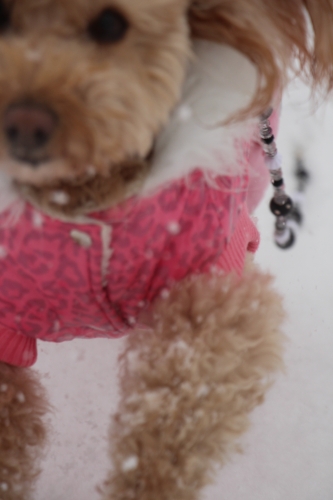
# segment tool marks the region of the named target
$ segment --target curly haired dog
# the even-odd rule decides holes
[[[260,239],[250,214],[258,202],[267,183],[258,136],[256,117],[273,103],[278,109],[278,97],[290,67],[304,73],[313,84],[324,83],[329,90],[332,83],[333,39],[333,3],[327,0],[153,0],[1,0],[0,5],[0,169],[0,485],[0,497],[4,500],[30,499],[39,469],[39,456],[46,438],[45,416],[49,404],[36,374],[30,368],[36,360],[36,340],[61,341],[79,337],[117,337],[129,332],[126,349],[120,360],[121,403],[110,429],[110,455],[113,465],[102,491],[103,500],[195,499],[211,478],[215,462],[224,463],[249,424],[249,412],[262,401],[274,373],[281,366],[282,336],[280,329],[283,313],[280,299],[272,287],[271,278],[257,269],[247,255],[255,252]],[[271,123],[276,127],[276,112]]]

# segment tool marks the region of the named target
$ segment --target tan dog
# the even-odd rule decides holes
[[[31,234],[42,228],[44,219],[70,225],[72,238],[79,242],[78,261],[95,245],[82,228],[92,223],[91,214],[116,209],[129,200],[146,199],[153,190],[176,180],[178,174],[187,179],[197,165],[191,160],[183,172],[178,173],[176,161],[156,175],[157,164],[169,165],[169,147],[187,160],[190,156],[183,148],[183,123],[194,124],[188,119],[194,90],[187,99],[185,89],[191,89],[191,68],[217,50],[217,55],[209,69],[221,59],[221,79],[216,87],[197,87],[217,99],[207,125],[201,131],[221,128],[223,135],[213,139],[214,145],[224,140],[222,177],[246,177],[242,162],[233,148],[236,139],[242,138],[241,152],[254,143],[256,119],[272,102],[296,56],[300,70],[309,70],[313,82],[332,83],[333,39],[333,6],[329,0],[276,0],[269,3],[259,0],[95,0],[3,0],[0,4],[0,110],[1,114],[0,155],[2,179],[0,241],[1,267],[0,326],[3,339],[0,343],[0,498],[6,500],[29,499],[39,470],[38,457],[47,435],[43,418],[49,406],[37,376],[28,367],[33,363],[35,340],[43,337],[29,330],[39,313],[43,317],[42,306],[28,300],[29,308],[12,315],[18,326],[15,332],[7,319],[21,299],[11,296],[6,273],[17,273],[23,280],[34,280],[35,259],[21,263],[27,240],[18,236],[19,221],[31,214],[35,217]],[[110,432],[110,450],[113,467],[103,489],[104,500],[194,499],[210,478],[215,461],[223,463],[236,447],[236,438],[248,428],[250,411],[263,400],[272,375],[281,365],[282,334],[279,329],[283,315],[280,299],[271,288],[270,278],[244,261],[250,239],[243,248],[240,269],[221,265],[217,273],[203,263],[196,273],[187,271],[140,306],[143,312],[125,316],[120,304],[110,296],[110,306],[135,334],[129,336],[126,351],[121,360],[121,403]],[[113,280],[110,234],[103,235],[102,294]],[[61,316],[54,316],[49,340],[60,340]],[[228,201],[231,212],[232,198],[239,202],[229,220],[238,220],[245,198],[240,202],[232,189]],[[234,234],[243,227],[241,223],[222,241],[227,255]],[[308,45],[306,10],[310,17],[314,33],[313,45]],[[186,130],[187,145],[193,151],[198,137]],[[169,227],[169,233],[178,237],[178,221]],[[134,294],[136,280],[121,293]],[[21,245],[20,267],[15,262],[17,246]],[[211,146],[209,134],[198,154]],[[222,98],[224,109],[215,116],[216,106]],[[211,154],[207,167],[217,175]],[[53,285],[49,282],[41,296],[48,294]],[[98,217],[93,220],[96,227],[104,225]],[[106,333],[104,323],[93,327]],[[180,137],[182,144],[180,149],[173,145]],[[243,120],[229,126],[230,118]],[[194,76],[202,75],[202,63]],[[45,323],[53,310],[53,305],[45,316]],[[40,285],[31,281],[31,290]]]

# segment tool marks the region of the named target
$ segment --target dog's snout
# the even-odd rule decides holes
[[[53,135],[56,127],[57,121],[56,115],[52,111],[45,107],[35,104],[22,104],[11,106],[7,111],[4,118],[4,133],[10,148],[11,154],[18,159],[32,163],[37,163],[36,159],[44,149],[49,142]]]

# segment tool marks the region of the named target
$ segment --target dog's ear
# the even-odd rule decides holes
[[[312,50],[311,71],[314,81],[319,84],[324,83],[330,91],[333,87],[333,0],[303,0],[304,6],[308,13],[312,26],[313,33],[312,44]],[[287,4],[289,0],[284,0]]]
[[[258,90],[250,106],[245,112],[259,113],[269,106],[277,89],[284,85],[290,68],[307,77],[307,81],[312,84],[325,84],[329,90],[333,87],[333,0],[263,0],[191,0],[189,8],[189,22],[192,36],[230,45],[240,51],[254,63],[258,70]]]
[[[276,42],[280,44],[286,54],[290,54],[290,60],[292,64],[297,61],[296,67],[301,75],[306,77],[309,84],[313,86],[319,85],[329,90],[333,89],[333,0],[273,0],[269,2],[261,0],[277,30],[280,35]]]

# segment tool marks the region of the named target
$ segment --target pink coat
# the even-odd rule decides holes
[[[7,223],[9,211],[0,215],[0,360],[18,366],[31,366],[37,359],[36,343],[38,339],[57,342],[80,337],[118,337],[136,328],[140,311],[185,277],[202,273],[235,271],[241,275],[247,250],[254,253],[259,243],[259,234],[248,212],[249,175],[233,177],[220,176],[209,180],[198,168],[187,177],[174,181],[146,197],[134,197],[115,207],[89,216],[84,223],[64,222],[41,213],[28,204],[18,221],[13,225]]]

